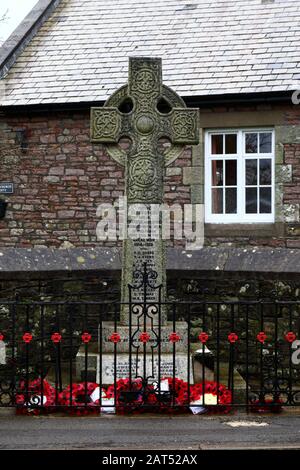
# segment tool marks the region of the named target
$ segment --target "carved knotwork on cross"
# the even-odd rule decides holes
[[[199,109],[187,109],[183,100],[174,92],[162,83],[162,70],[161,59],[143,58],[129,58],[129,78],[128,85],[123,86],[110,97],[102,108],[91,108],[91,142],[105,144],[107,150],[111,157],[126,167],[126,188],[128,203],[161,203],[163,198],[163,184],[164,168],[176,159],[182,151],[185,145],[197,144],[199,140]],[[163,155],[158,149],[159,140],[164,137],[168,138],[172,144],[167,153]],[[119,147],[118,142],[123,137],[128,137],[132,143],[130,149],[126,152]],[[166,114],[161,113],[158,109],[158,103],[162,98],[166,101],[172,110]],[[122,106],[125,102],[132,102],[132,109],[127,113],[121,112]]]

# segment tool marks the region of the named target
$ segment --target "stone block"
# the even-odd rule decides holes
[[[287,144],[300,143],[300,125],[285,125],[283,126],[276,126],[275,129],[276,136],[276,140],[278,143]]]
[[[44,144],[51,144],[56,143],[56,138],[55,134],[50,134],[48,135],[41,135],[40,140],[41,143]]]
[[[186,185],[200,184],[203,182],[204,168],[201,166],[196,166],[194,167],[187,167],[183,168],[183,184]]]
[[[182,173],[182,168],[172,167],[167,167],[166,170],[166,175],[167,177],[174,176],[180,176]]]
[[[275,160],[276,164],[283,164],[284,162],[284,154],[285,154],[284,150],[284,146],[282,143],[278,142],[277,142],[275,146]]]
[[[197,146],[193,146],[192,149],[192,166],[204,166],[204,143],[205,142],[201,141],[200,142]],[[200,138],[204,138],[203,137],[204,132],[200,132]]]
[[[276,163],[275,172],[276,183],[282,183],[280,184],[288,183],[292,182],[292,166],[291,164],[283,165],[277,165]]]
[[[51,175],[64,175],[64,167],[60,166],[61,167],[54,167],[50,168],[49,173]]]
[[[61,218],[73,218],[75,214],[75,211],[73,210],[62,210],[58,211],[58,217]]]
[[[46,176],[48,177],[44,177],[44,181],[51,184],[59,183],[60,182],[60,178],[57,176]]]
[[[292,239],[294,240],[287,240],[286,245],[287,243],[287,248],[294,249],[294,248],[296,249],[300,249],[300,242],[299,238],[298,240],[296,239]]]
[[[114,322],[103,322],[102,333],[102,352],[114,352],[114,344],[110,340],[111,335],[116,331],[115,328]],[[169,340],[170,334],[174,332],[172,323],[168,322],[167,324],[161,327],[161,353],[171,353],[173,350],[173,344]],[[187,350],[187,322],[176,322],[176,333],[180,336],[180,340],[176,344],[176,352],[183,352]],[[121,340],[117,345],[117,351],[123,353],[128,351],[129,335],[130,337],[129,326],[122,326],[117,326],[117,332],[120,336]],[[152,347],[156,348],[157,342],[157,338],[154,333],[151,333],[150,325],[146,329],[150,336],[149,342],[145,346],[147,351],[151,351]],[[143,345],[143,343],[138,340],[141,332],[140,330],[136,336],[135,345]],[[132,325],[132,329],[131,334],[133,334],[137,328],[136,326]],[[156,333],[158,333],[158,326],[154,327]],[[98,348],[98,346],[94,343],[94,347]]]
[[[156,353],[153,357],[149,355],[146,358],[145,369],[144,366],[144,358],[142,354],[137,361],[133,356],[132,365],[132,370],[133,376],[151,376],[150,382],[158,381],[161,378],[174,376],[188,382],[188,361],[190,373],[189,379],[190,383],[193,383],[192,358],[182,353],[177,353],[173,362],[173,354],[162,354],[160,358]],[[102,373],[102,381],[105,383],[113,383],[114,373],[113,354],[107,354],[103,356]],[[124,354],[118,358],[117,367],[117,378],[125,377],[129,377],[129,359],[128,355]],[[97,374],[97,379],[100,380],[99,371]]]
[[[284,221],[283,204],[283,185],[279,183],[275,185],[275,218],[277,222],[282,222]]]
[[[66,169],[66,175],[71,176],[80,176],[84,175],[84,170],[82,169],[68,168],[70,169]]]
[[[204,204],[204,185],[200,184],[194,184],[192,185],[191,186],[191,203],[194,204]]]
[[[287,222],[299,222],[300,220],[300,204],[296,203],[292,204],[284,204],[283,206],[284,216],[284,220]]]
[[[132,378],[143,376],[149,377],[149,383],[154,382],[164,377],[176,377],[186,381],[188,380],[188,362],[190,373],[190,383],[193,383],[193,377],[192,358],[183,353],[177,353],[173,363],[173,355],[164,353],[159,357],[157,353],[153,355],[149,354],[145,355],[141,352],[138,357],[133,353],[131,359],[131,364]],[[96,382],[100,384],[100,372],[103,386],[113,384],[117,379],[129,377],[130,363],[129,353],[122,353],[115,355],[112,353],[105,353],[100,356],[94,353],[88,356],[88,368],[89,374],[93,374],[96,369]],[[85,356],[83,351],[79,351],[76,360],[76,378],[83,377],[85,368]]]
[[[16,155],[5,155],[3,160],[6,166],[7,165],[16,165],[18,164],[20,160],[20,156]]]

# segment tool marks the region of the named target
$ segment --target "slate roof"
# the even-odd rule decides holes
[[[164,83],[175,89],[182,96],[198,96],[296,90],[300,77],[300,0],[295,0],[61,0],[50,17],[40,28],[16,60],[2,81],[5,88],[0,105],[16,105],[103,101],[127,80],[128,56],[151,56],[163,58]]]

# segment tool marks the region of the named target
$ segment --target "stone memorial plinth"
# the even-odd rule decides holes
[[[146,352],[152,351],[153,347],[156,351],[158,347],[158,339],[155,335],[159,333],[155,328],[152,332],[150,328],[147,331],[150,337],[146,344],[139,340],[140,332],[133,327],[131,333],[128,326],[122,326],[124,325],[118,327],[117,331],[120,336],[120,340],[118,343],[116,348],[118,353],[124,353],[128,352],[130,337],[131,341],[132,350],[136,347],[140,347],[140,351],[145,347]],[[104,322],[102,330],[103,334],[102,339],[102,353],[110,353],[114,351],[114,344],[110,339],[112,335],[115,331],[113,322]],[[170,336],[174,331],[171,322],[161,327],[160,343],[161,353],[171,353],[173,350],[173,343],[169,341]],[[187,351],[187,326],[186,322],[178,322],[176,325],[176,332],[180,338],[176,343],[176,352],[183,352]]]
[[[88,356],[88,367],[89,375],[100,379],[100,355],[102,358],[102,383],[106,385],[114,383],[114,358],[116,353],[116,361],[117,365],[116,374],[116,379],[129,377],[129,351],[131,347],[132,375],[133,379],[136,374],[143,376],[143,368],[140,366],[143,362],[144,354],[146,357],[146,375],[154,374],[154,381],[158,381],[158,362],[160,365],[160,377],[173,376],[173,351],[174,345],[169,339],[173,332],[173,326],[170,322],[161,327],[160,348],[160,363],[159,361],[158,344],[158,340],[155,335],[156,329],[152,332],[148,330],[150,337],[146,344],[140,341],[138,329],[136,340],[134,338],[130,341],[134,334],[134,327],[131,333],[128,326],[118,325],[117,334],[121,337],[116,345],[110,339],[115,332],[115,328],[114,322],[103,322],[102,333],[102,338],[99,337],[98,343],[94,342],[89,345]],[[186,322],[176,322],[176,333],[181,338],[176,342],[174,355],[175,361],[175,371],[176,377],[187,380],[188,359],[187,358],[187,326]],[[85,364],[85,348],[83,345],[77,354],[76,363],[76,374],[78,379],[83,380]],[[190,382],[193,383],[193,365],[190,355]]]
[[[174,365],[173,362],[173,354],[168,353],[164,353],[159,357],[158,353],[153,356],[149,354],[144,357],[142,354],[137,359],[134,355],[131,359],[131,366],[132,380],[136,377],[149,377],[148,383],[156,382],[165,377],[172,377],[175,370],[175,377],[188,381],[188,357],[186,353],[179,353],[174,356]],[[102,361],[100,366],[100,355],[96,353],[90,353],[88,359],[88,373],[96,378],[97,383],[100,383],[100,370],[101,372],[101,381],[102,385],[109,385],[113,384],[115,379],[129,378],[130,372],[129,364],[130,364],[129,353],[118,353],[115,359],[114,353],[106,353],[101,355]],[[80,381],[84,379],[84,371],[85,357],[84,351],[82,348],[77,355],[77,377]],[[189,358],[190,376],[190,383],[193,384],[193,369],[191,357]]]

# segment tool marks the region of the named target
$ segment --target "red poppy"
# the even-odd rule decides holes
[[[88,343],[90,342],[92,337],[91,336],[88,332],[84,332],[81,337],[83,342],[84,343]]]
[[[265,340],[266,342],[267,336],[264,332],[261,332],[257,334],[257,341],[261,343],[262,344],[264,344]]]
[[[4,336],[1,332],[0,334],[0,341],[3,341],[4,340]]]
[[[60,333],[56,332],[52,334],[51,339],[53,342],[54,343],[59,343],[61,341],[62,337]]]
[[[141,342],[146,343],[150,340],[150,335],[146,332],[144,332],[140,335],[139,339]]]
[[[293,332],[288,332],[285,336],[286,341],[290,343],[293,343],[296,339],[296,334]]]
[[[205,344],[208,340],[209,339],[209,335],[207,333],[203,332],[199,334],[198,338],[202,344]]]
[[[178,342],[181,338],[180,335],[175,332],[174,332],[170,334],[169,337],[169,341],[173,343],[174,343]]]
[[[116,343],[120,342],[121,338],[119,334],[116,332],[112,333],[112,334],[109,339],[110,339],[110,341],[116,344]]]
[[[239,340],[237,339],[239,339],[237,334],[233,332],[231,332],[228,336],[228,341],[232,344],[233,344]]]
[[[31,333],[27,332],[25,333],[24,333],[22,338],[24,342],[28,344],[29,343],[32,341],[33,337]]]

